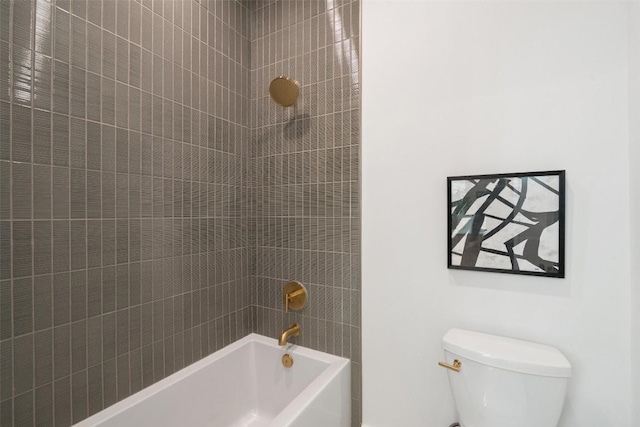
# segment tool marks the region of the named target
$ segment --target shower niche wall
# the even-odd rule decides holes
[[[252,150],[250,155],[251,187],[255,205],[252,210],[256,252],[253,300],[256,308],[256,332],[270,336],[276,336],[293,321],[301,325],[302,333],[297,342],[305,346],[350,358],[352,362],[353,425],[360,425],[361,391],[360,316],[360,221],[359,146],[360,142],[359,33],[359,1],[321,1],[306,0],[298,2],[278,1],[256,1],[251,16],[251,96]],[[299,280],[308,288],[309,300],[304,311],[285,314],[282,309],[281,288],[288,280]],[[286,76],[300,83],[297,103],[286,108],[273,102],[267,89],[276,76]]]

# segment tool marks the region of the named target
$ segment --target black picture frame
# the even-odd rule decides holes
[[[475,175],[447,177],[448,269],[454,269],[514,274],[559,278],[565,278],[565,170]]]

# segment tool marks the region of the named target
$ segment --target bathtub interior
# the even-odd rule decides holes
[[[196,363],[129,398],[82,422],[77,426],[123,427],[147,425],[160,426],[193,426],[258,427],[269,426],[276,417],[292,404],[301,408],[308,404],[300,401],[306,399],[318,384],[308,387],[325,373],[336,370],[334,356],[326,355],[296,346],[280,347],[271,343],[272,339],[253,334],[211,356],[216,359],[213,363],[204,359]],[[280,361],[286,351],[294,357],[293,368],[285,368]],[[333,361],[334,367],[329,369]]]
[[[252,356],[249,345],[245,345],[210,364],[205,365],[187,375],[176,378],[169,377],[153,386],[163,386],[146,396],[133,396],[142,398],[129,402],[125,400],[104,411],[104,419],[94,424],[91,418],[87,420],[87,426],[113,427],[156,426],[227,426],[232,427],[260,425],[257,419],[255,424],[250,421],[255,418],[257,394],[251,376],[246,369],[238,369],[248,367],[248,371],[252,370]],[[105,413],[115,409],[115,413],[110,414]],[[79,427],[86,427],[82,422]],[[143,390],[144,393],[151,390]]]

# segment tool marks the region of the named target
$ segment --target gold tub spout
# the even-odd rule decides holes
[[[290,326],[283,331],[277,343],[281,346],[285,346],[288,342],[289,338],[299,336],[301,331],[300,326],[296,323],[292,323]]]

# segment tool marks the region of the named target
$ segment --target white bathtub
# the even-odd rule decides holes
[[[346,359],[294,345],[287,348],[278,346],[276,340],[256,334],[251,334],[79,423],[75,427],[137,427],[141,426],[220,427],[349,427],[351,414],[350,371],[350,361]],[[291,368],[285,368],[280,360],[286,351],[292,356],[295,362]]]

